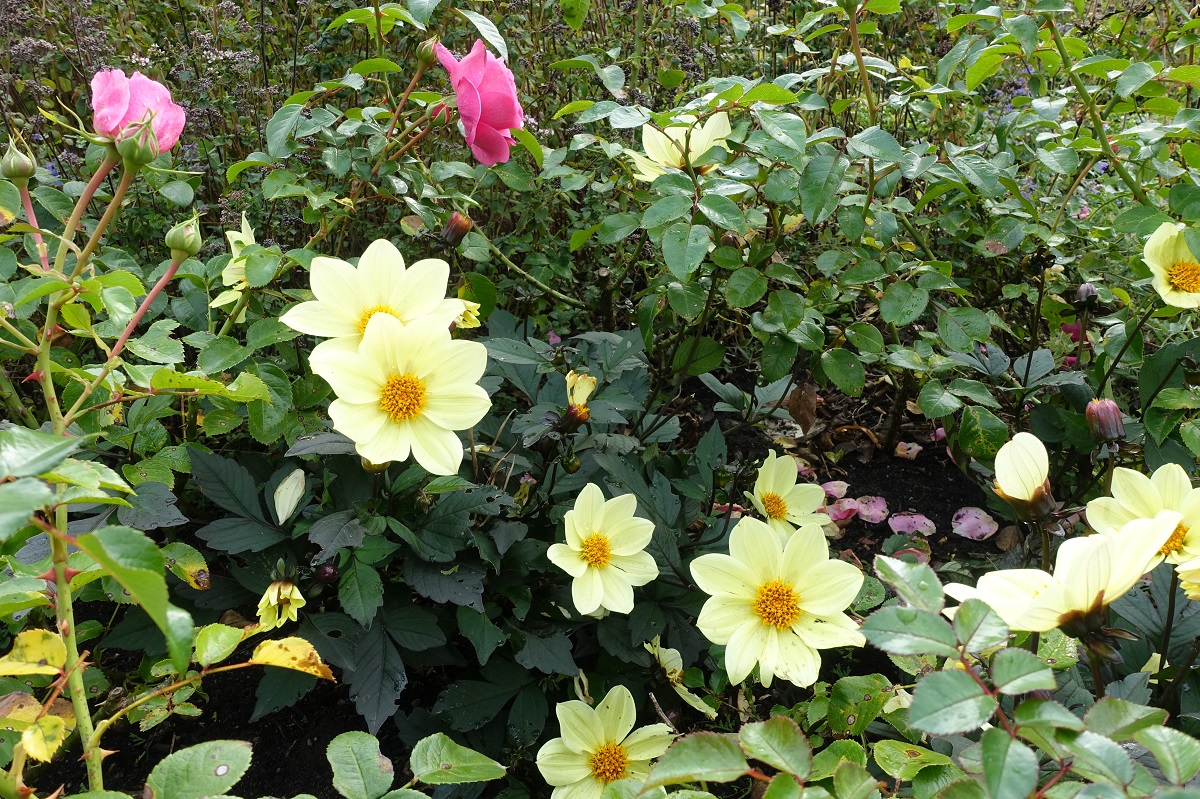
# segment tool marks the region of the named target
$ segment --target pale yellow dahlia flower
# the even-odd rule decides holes
[[[554,788],[551,799],[598,799],[608,783],[625,778],[644,779],[649,772],[650,761],[663,754],[675,738],[669,727],[660,723],[633,730],[637,712],[628,688],[617,684],[594,709],[578,699],[556,704],[561,736],[542,745],[536,757],[537,766],[546,782]]]
[[[547,550],[547,558],[572,577],[572,599],[577,611],[585,615],[604,610],[628,614],[634,607],[633,587],[644,585],[658,576],[659,570],[652,556],[644,551],[653,534],[654,522],[634,516],[638,504],[632,494],[621,495],[606,501],[599,486],[589,483],[581,491],[573,507],[564,517],[566,544],[556,543]]]
[[[338,397],[328,409],[336,430],[353,439],[360,456],[375,464],[406,460],[411,453],[416,462],[432,474],[448,475],[457,473],[463,456],[463,446],[455,431],[471,428],[488,412],[491,402],[485,390],[476,384],[486,369],[487,349],[477,342],[452,339],[444,321],[436,317],[417,318],[406,325],[387,312],[372,316],[356,351],[317,348],[310,357],[311,369],[329,383]]]
[[[952,583],[945,586],[946,593],[961,602],[969,598],[978,598],[992,607],[1011,629],[1019,631],[1045,632],[1060,626],[1071,637],[1082,638],[1107,625],[1107,607],[1131,588],[1161,558],[1159,551],[1178,525],[1181,515],[1173,511],[1161,511],[1153,518],[1138,518],[1127,523],[1118,531],[1069,539],[1059,546],[1053,576],[1039,569],[999,570],[982,575],[975,587]]]
[[[750,517],[739,520],[729,539],[729,555],[707,554],[693,560],[690,571],[699,588],[710,595],[703,607],[696,625],[711,642],[725,645],[725,667],[731,682],[740,683],[758,664],[761,684],[768,687],[776,675],[803,687],[816,681],[821,664],[819,649],[862,645],[865,641],[855,622],[843,612],[856,597],[864,581],[862,572],[841,560],[831,560],[822,528],[815,524],[802,526],[785,543],[769,525]]]
[[[672,648],[660,646],[660,636],[655,636],[652,641],[644,644],[644,648],[654,656],[663,674],[673,689],[681,699],[691,707],[697,710],[710,719],[715,719],[717,715],[717,710],[706,703],[702,699],[691,692],[683,685],[684,665],[680,651]]]
[[[791,456],[778,456],[774,451],[770,451],[758,473],[752,492],[747,492],[747,497],[772,528],[785,538],[791,535],[797,527],[810,524],[823,525],[829,522],[829,516],[816,512],[823,506],[826,495],[822,487],[815,484],[798,484],[796,462]]]
[[[678,118],[679,122],[661,131],[648,122],[642,128],[642,138],[645,155],[627,150],[636,168],[634,178],[650,183],[669,169],[684,170],[715,146],[725,147],[725,137],[731,134],[729,118],[725,111],[712,116],[701,125],[696,125],[696,116],[686,115]],[[715,163],[696,168],[697,174],[703,174],[716,167]]]
[[[1194,488],[1183,467],[1171,462],[1160,467],[1149,477],[1137,471],[1121,467],[1114,468],[1111,483],[1112,497],[1101,497],[1088,502],[1086,515],[1089,525],[1099,533],[1110,534],[1119,530],[1127,523],[1139,518],[1153,518],[1162,510],[1178,511],[1181,516],[1180,522],[1158,554],[1175,566],[1200,557],[1200,488]]]
[[[370,320],[379,315],[390,316],[404,325],[423,317],[432,317],[446,327],[461,320],[462,326],[470,326],[471,309],[460,299],[446,297],[450,266],[443,260],[423,259],[406,268],[403,256],[391,242],[381,239],[373,242],[361,256],[357,267],[339,259],[320,256],[312,260],[310,278],[312,291],[317,300],[298,303],[284,313],[279,320],[301,333],[332,339],[343,349],[352,349],[360,341]]]
[[[1183,225],[1167,222],[1159,226],[1146,242],[1143,257],[1153,276],[1152,284],[1165,303],[1174,307],[1192,309],[1200,307],[1200,263],[1186,242]]]
[[[242,256],[243,250],[252,245],[256,244],[254,231],[243,212],[241,219],[241,229],[225,231],[230,248],[230,259],[222,272],[222,284],[233,288],[225,289],[210,303],[210,307],[222,307],[235,304],[248,287],[245,260]],[[240,323],[244,321],[246,312],[244,308],[236,321]]]
[[[271,583],[260,600],[257,611],[260,625],[266,629],[281,627],[289,621],[298,621],[298,609],[306,605],[306,601],[296,586],[289,581],[280,580]]]

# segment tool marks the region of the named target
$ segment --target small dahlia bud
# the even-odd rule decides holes
[[[1106,398],[1092,400],[1087,404],[1085,412],[1088,427],[1093,439],[1099,442],[1111,442],[1120,440],[1125,436],[1125,431],[1120,407],[1111,399]]]
[[[314,571],[314,575],[315,579],[322,583],[329,584],[337,582],[340,576],[339,570],[336,565],[329,563],[324,563],[317,566]]]
[[[361,465],[364,471],[370,474],[378,474],[384,472],[390,464],[390,462],[379,464],[373,463],[365,458],[361,458]]]
[[[1096,287],[1089,282],[1081,283],[1077,289],[1075,298],[1077,303],[1092,305],[1098,300],[1098,293]]]
[[[575,474],[581,467],[581,459],[573,453],[566,455],[561,459],[561,467],[569,474]]]
[[[427,68],[433,65],[437,62],[436,48],[439,43],[437,37],[432,37],[419,45],[417,51],[417,61],[422,67]]]
[[[36,173],[36,165],[31,157],[19,149],[15,142],[10,139],[9,145],[0,159],[0,175],[9,180],[19,187],[27,186],[29,179]]]
[[[455,246],[473,229],[473,221],[464,214],[456,211],[451,213],[441,233],[441,239],[447,246]]]
[[[563,418],[564,426],[568,431],[575,429],[590,420],[590,412],[587,402],[597,385],[596,377],[571,371],[566,376],[568,403],[567,411]]]
[[[198,218],[193,217],[176,225],[169,230],[165,238],[166,245],[171,251],[173,260],[181,261],[198,253],[203,245],[203,238],[200,232]]]

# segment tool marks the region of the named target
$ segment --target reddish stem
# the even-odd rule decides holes
[[[35,241],[43,271],[50,272],[50,265],[48,255],[48,249],[41,234],[36,228],[40,228],[32,203],[27,183],[18,187],[28,223],[33,229],[32,234]]]
[[[115,344],[108,358],[109,363],[113,363],[144,316],[153,302],[173,277],[183,260],[173,259],[168,269],[147,294]]]

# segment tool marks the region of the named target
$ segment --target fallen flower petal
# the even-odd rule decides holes
[[[922,451],[923,447],[919,444],[913,443],[900,442],[895,446],[894,454],[898,457],[909,460],[915,460],[916,456]]]
[[[830,481],[820,485],[830,499],[840,499],[844,497],[850,485],[843,481]]]
[[[864,496],[857,498],[858,516],[867,522],[874,524],[880,523],[886,519],[889,513],[885,498],[878,496]]]
[[[957,511],[952,518],[952,529],[954,533],[972,540],[983,540],[989,538],[997,532],[999,526],[993,517],[983,510],[977,507],[964,507]]]
[[[936,530],[935,524],[927,517],[922,514],[909,512],[893,515],[888,521],[889,526],[895,533],[919,533],[927,537],[932,535]]]

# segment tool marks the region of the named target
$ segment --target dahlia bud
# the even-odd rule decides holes
[[[173,260],[180,262],[197,254],[203,245],[203,238],[199,229],[198,217],[193,216],[192,218],[179,223],[170,229],[166,235],[165,242],[171,252]]]
[[[1084,306],[1091,307],[1098,303],[1098,293],[1096,287],[1089,282],[1081,283],[1077,289],[1075,299],[1077,306]]]
[[[590,419],[590,412],[587,401],[596,388],[597,382],[596,377],[571,371],[566,376],[568,403],[567,411],[562,420],[562,426],[567,431],[573,431]]]
[[[436,47],[439,43],[437,37],[433,37],[421,43],[418,47],[416,56],[418,62],[422,67],[427,68],[433,65],[437,62]]]
[[[20,188],[27,186],[29,178],[33,177],[36,171],[36,164],[30,156],[20,150],[14,141],[10,139],[9,145],[0,159],[0,176],[11,181]]]
[[[463,239],[473,228],[473,221],[467,216],[455,210],[450,215],[441,232],[441,239],[447,246],[457,246]]]
[[[1086,406],[1085,413],[1088,427],[1093,439],[1099,442],[1112,442],[1120,440],[1124,437],[1125,431],[1120,407],[1111,399],[1106,398],[1091,400]]]

